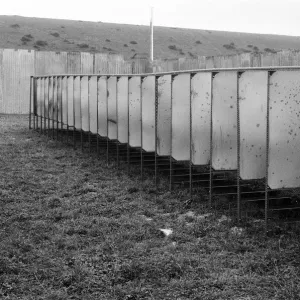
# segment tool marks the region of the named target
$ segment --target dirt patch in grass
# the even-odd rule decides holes
[[[150,175],[142,184],[137,175],[127,176],[125,168],[117,171],[112,160],[107,168],[104,158],[98,159],[80,151],[27,129],[27,117],[1,115],[0,120],[0,270],[0,299],[180,299],[299,299],[300,291],[299,228],[289,227],[274,230],[269,238],[265,238],[261,222],[247,222],[240,228],[230,219],[209,213],[199,201],[194,201],[188,209],[184,207],[185,191],[170,193],[163,189],[164,179],[160,180],[161,190],[157,197],[153,192],[153,181]]]

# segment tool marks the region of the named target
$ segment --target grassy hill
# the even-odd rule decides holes
[[[113,53],[123,54],[126,58],[137,57],[149,57],[149,26],[119,24],[96,22],[51,19],[33,18],[14,16],[0,16],[0,48],[15,48],[60,51],[79,51]],[[235,54],[246,52],[273,52],[285,49],[300,49],[300,37],[276,35],[256,34],[191,29],[173,28],[156,26],[154,29],[154,52],[155,58],[165,58],[192,57],[204,55],[207,56]]]

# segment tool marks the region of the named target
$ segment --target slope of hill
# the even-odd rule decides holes
[[[0,16],[0,48],[15,48],[60,51],[79,51],[113,53],[123,54],[125,58],[142,57],[149,57],[149,27],[146,26],[80,21],[21,17],[19,16]],[[274,52],[283,49],[300,49],[300,37],[276,35],[256,34],[189,29],[162,27],[158,26],[154,28],[154,52],[155,58],[171,58],[186,57],[224,55],[234,54],[246,52]]]

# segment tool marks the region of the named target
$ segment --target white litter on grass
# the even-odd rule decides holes
[[[167,236],[171,235],[173,232],[173,230],[171,229],[158,229],[161,231]]]
[[[232,219],[226,216],[227,215],[222,215],[220,219],[218,219],[219,224],[220,223],[225,222],[230,222],[231,220]]]
[[[153,220],[152,218],[148,217],[144,216],[146,215],[141,215],[139,216],[145,220],[145,221],[149,222]]]
[[[243,228],[233,227],[232,227],[230,231],[231,233],[232,234],[237,236],[241,236],[241,235],[243,232]]]
[[[185,216],[188,217],[195,217],[195,213],[192,211],[188,211],[186,214],[185,212]]]
[[[211,216],[212,214],[213,213],[208,213],[206,214],[205,214],[197,216],[198,221],[199,220],[203,220]]]

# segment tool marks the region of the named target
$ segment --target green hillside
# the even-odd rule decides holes
[[[13,48],[47,50],[56,51],[79,51],[112,53],[123,54],[126,58],[137,57],[149,57],[149,26],[144,26],[94,22],[64,20],[52,19],[32,18],[16,16],[0,16],[0,48]],[[202,55],[207,56],[234,54],[246,52],[272,52],[284,49],[300,49],[300,37],[229,32],[204,30],[161,27],[154,27],[154,54],[155,58],[164,58],[193,57]]]

